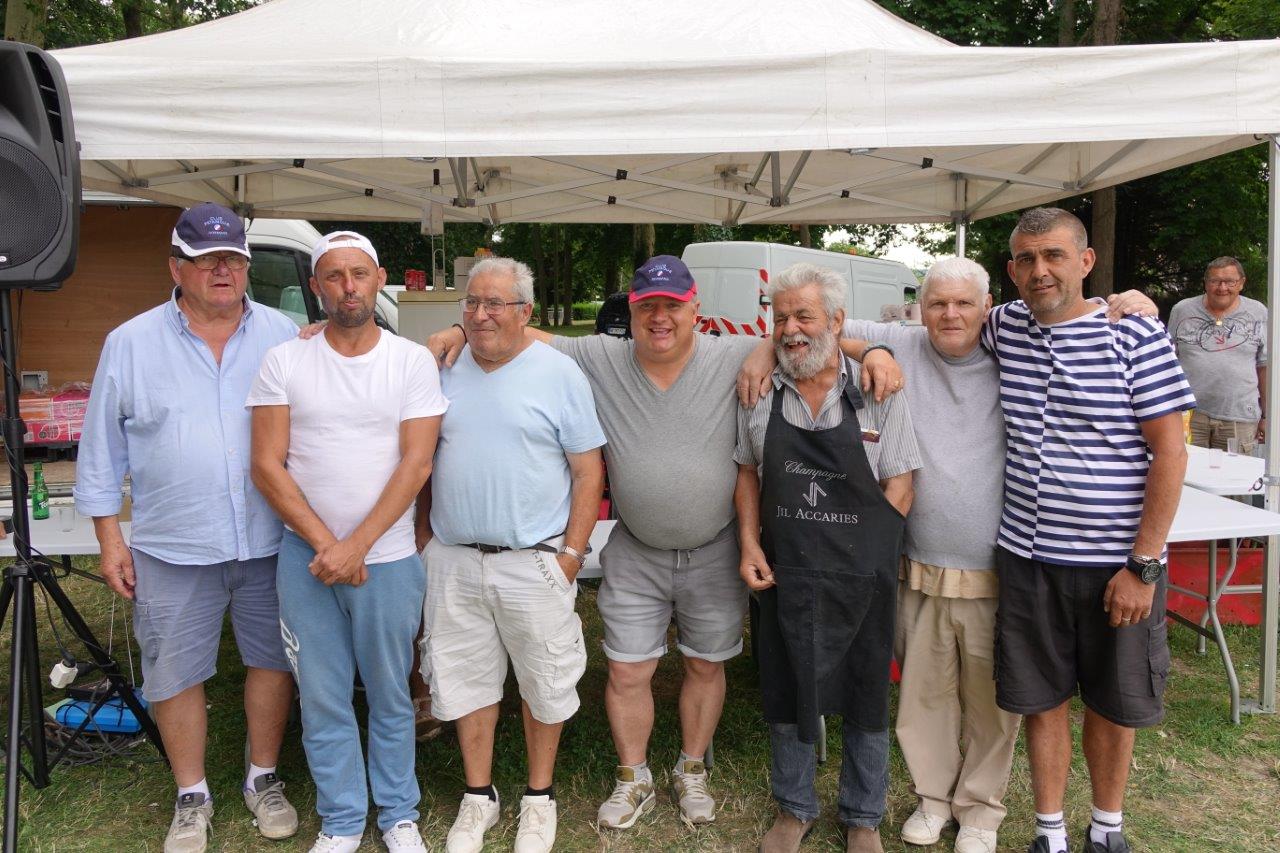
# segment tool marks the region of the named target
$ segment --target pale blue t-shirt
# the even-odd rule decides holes
[[[441,372],[442,388],[450,403],[441,431],[432,474],[431,526],[434,536],[447,546],[476,542],[522,549],[564,532],[569,517],[571,476],[565,453],[582,453],[606,444],[588,381],[574,360],[537,341],[505,365],[487,374],[475,362],[469,347],[465,347],[453,367]]]

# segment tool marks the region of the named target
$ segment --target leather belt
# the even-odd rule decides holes
[[[470,543],[460,543],[465,547],[472,548],[486,554],[493,554],[522,549],[476,542]],[[560,550],[544,542],[539,542],[529,547],[529,549],[554,554],[558,554]]]

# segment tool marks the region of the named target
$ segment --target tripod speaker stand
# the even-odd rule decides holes
[[[53,290],[60,286],[74,268],[79,222],[80,188],[79,162],[66,87],[60,68],[49,55],[29,45],[0,41],[0,343],[4,374],[5,416],[0,422],[9,469],[13,509],[14,564],[4,569],[0,595],[0,621],[12,615],[12,640],[8,692],[3,853],[17,851],[18,813],[21,773],[38,789],[49,785],[49,772],[65,755],[70,743],[50,760],[45,739],[42,681],[36,630],[35,587],[40,587],[111,684],[111,689],[99,697],[77,733],[92,723],[93,715],[105,702],[118,696],[135,716],[152,742],[164,754],[159,732],[111,655],[100,645],[59,584],[48,562],[32,559],[24,452],[25,426],[19,416],[18,358],[12,303],[15,289]],[[24,744],[31,760],[29,768],[22,764]]]

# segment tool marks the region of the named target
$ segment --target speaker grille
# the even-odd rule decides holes
[[[47,249],[55,239],[62,220],[62,195],[58,181],[41,160],[33,153],[7,139],[0,139],[0,255],[6,255],[9,260],[0,264],[0,269],[28,262]]]

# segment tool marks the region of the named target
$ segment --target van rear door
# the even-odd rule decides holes
[[[904,301],[904,287],[897,264],[888,264],[854,258],[851,267],[853,276],[851,292],[853,299],[851,319],[879,321],[881,316],[881,305],[901,305]]]

